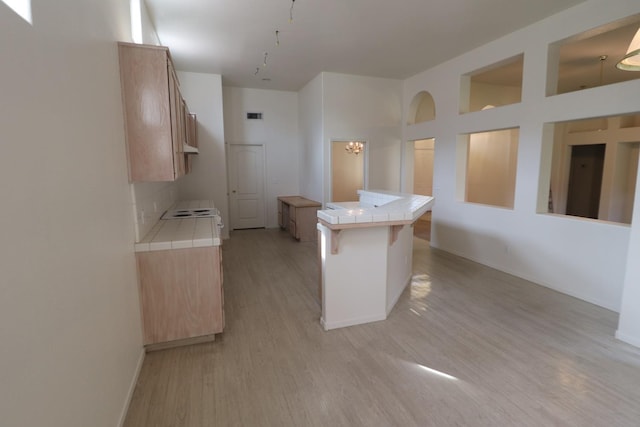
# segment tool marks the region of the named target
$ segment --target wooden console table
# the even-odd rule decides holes
[[[291,235],[299,241],[314,241],[317,237],[317,212],[321,207],[321,203],[298,196],[280,196],[278,199],[278,224],[283,229],[288,229]]]

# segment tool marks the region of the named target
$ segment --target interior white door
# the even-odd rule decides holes
[[[231,229],[265,228],[264,189],[264,146],[258,145],[233,144],[229,146],[229,163],[228,168]]]

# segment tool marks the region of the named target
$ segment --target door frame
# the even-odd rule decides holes
[[[229,208],[229,231],[234,230],[232,222],[233,218],[231,212],[231,189],[229,188],[231,183],[230,176],[230,146],[262,146],[263,156],[262,162],[263,164],[263,176],[262,183],[264,199],[263,207],[264,223],[264,227],[267,228],[268,226],[267,218],[268,220],[267,209],[268,203],[267,184],[266,186],[267,178],[267,164],[266,160],[267,156],[267,145],[263,143],[230,142],[225,142],[226,149],[225,150],[226,175],[227,181],[227,201]]]
[[[367,190],[369,187],[368,183],[369,179],[369,141],[364,138],[339,138],[335,137],[330,139],[329,150],[329,184],[328,182],[329,201],[333,201],[333,164],[332,160],[333,156],[334,142],[343,142],[356,141],[364,143],[363,158],[363,190]]]

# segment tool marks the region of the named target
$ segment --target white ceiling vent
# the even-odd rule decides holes
[[[259,112],[247,112],[246,115],[246,119],[249,120],[262,120],[263,118],[263,113]]]

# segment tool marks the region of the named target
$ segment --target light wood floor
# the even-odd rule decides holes
[[[320,307],[316,299],[316,243],[297,243],[281,230],[247,230],[232,233],[232,238],[224,243],[226,330],[215,342],[147,354],[125,426],[557,426],[640,426],[640,350],[613,339],[617,314],[438,250],[429,249],[425,240],[414,239],[414,279],[386,321],[325,332],[319,326]]]

